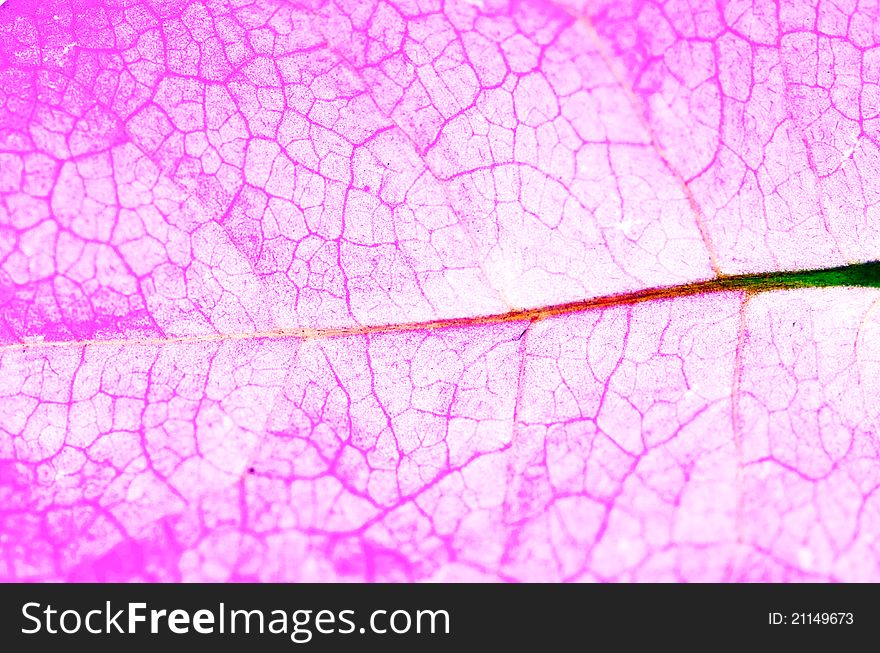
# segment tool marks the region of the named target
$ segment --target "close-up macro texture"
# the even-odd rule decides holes
[[[561,0],[8,0],[0,9],[0,579],[23,581],[879,581],[880,573],[880,267],[880,121],[880,6],[876,0]]]

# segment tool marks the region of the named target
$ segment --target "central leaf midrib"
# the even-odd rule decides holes
[[[218,333],[191,336],[129,339],[123,338],[74,341],[39,341],[15,343],[0,346],[0,351],[103,345],[114,346],[143,346],[239,340],[291,339],[321,339],[351,336],[478,326],[505,323],[532,322],[557,316],[597,309],[721,292],[747,292],[752,293],[815,287],[880,287],[880,260],[863,263],[820,269],[724,275],[714,279],[603,296],[537,308],[519,309],[492,315],[439,319],[427,321],[355,327],[313,329],[307,328],[276,329],[256,332]]]

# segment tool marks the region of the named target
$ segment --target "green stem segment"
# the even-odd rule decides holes
[[[867,262],[832,268],[809,270],[723,276],[715,282],[724,289],[737,290],[769,290],[795,288],[841,286],[880,287],[880,261]]]

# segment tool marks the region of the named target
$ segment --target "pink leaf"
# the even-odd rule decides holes
[[[8,0],[0,15],[0,578],[31,580],[641,580],[879,580],[878,409],[880,338],[877,283],[777,281],[783,271],[832,268],[880,258],[880,35],[871,3],[562,2],[475,0],[408,2],[131,2]]]

